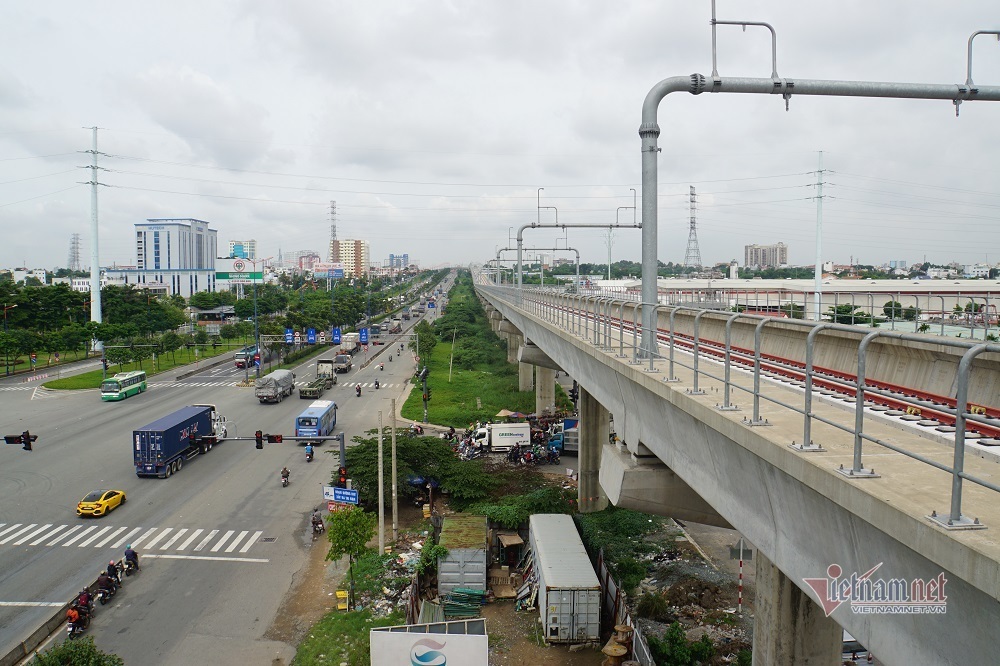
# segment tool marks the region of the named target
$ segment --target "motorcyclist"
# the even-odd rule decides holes
[[[389,361],[392,362],[393,358],[393,357],[390,352]]]
[[[108,576],[114,581],[116,586],[121,586],[121,580],[120,575],[117,564],[113,560],[109,562],[107,569]]]
[[[380,362],[379,366],[379,370],[382,371],[384,368],[384,364]]]
[[[307,458],[311,459],[313,456],[314,451],[313,447],[311,443],[307,443],[305,447],[305,451]]]
[[[140,569],[139,564],[138,556],[136,552],[132,547],[131,544],[127,544],[124,553],[124,559],[133,563],[137,571]]]
[[[315,530],[317,527],[321,530],[325,529],[322,518],[320,515],[318,510],[314,510],[311,518],[311,522]]]
[[[360,397],[362,390],[360,384],[357,384],[356,387],[356,394],[359,398]]]
[[[97,579],[97,586],[99,590],[103,590],[110,596],[115,593],[115,585],[112,579],[108,574],[107,571],[102,571]]]
[[[85,587],[81,591],[78,596],[75,603],[79,607],[87,610],[88,612],[92,610],[93,606],[93,600],[89,588]]]
[[[281,477],[283,480],[287,480],[290,476],[290,472],[287,467],[283,467],[280,473]]]
[[[375,389],[379,389],[380,385],[379,380],[377,379],[375,379],[374,386]]]
[[[74,629],[80,628],[79,621],[80,623],[80,614],[76,607],[71,607],[67,610],[66,615],[67,621],[71,624]]]

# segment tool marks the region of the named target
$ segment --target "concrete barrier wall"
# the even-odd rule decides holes
[[[19,644],[10,650],[6,655],[0,656],[0,666],[14,666],[23,660],[33,655],[32,653],[50,637],[55,632],[63,629],[66,624],[66,613],[75,599],[75,597],[62,606],[30,635]],[[88,587],[94,591],[97,586],[96,579]],[[123,564],[122,560],[118,560],[118,564]]]

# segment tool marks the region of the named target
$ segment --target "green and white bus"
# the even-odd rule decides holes
[[[141,393],[147,389],[146,373],[143,371],[131,371],[124,373],[120,373],[108,378],[103,381],[100,388],[101,394],[101,399],[105,401],[113,401],[122,400],[131,395]]]

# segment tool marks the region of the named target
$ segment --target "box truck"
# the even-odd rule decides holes
[[[537,575],[537,603],[541,616],[544,640],[553,643],[579,643],[600,640],[601,586],[571,516],[564,514],[535,514],[529,518],[529,541],[534,560],[534,569]]]
[[[227,435],[226,418],[218,414],[214,405],[194,405],[184,407],[133,432],[133,455],[136,474],[140,477],[151,476],[166,478],[182,468],[184,461],[209,451],[215,444],[224,440]]]
[[[530,423],[511,423],[509,424],[488,424],[484,427],[478,429],[473,436],[474,442],[480,446],[487,446],[492,452],[508,452],[516,445],[523,447],[530,446],[531,440]]]

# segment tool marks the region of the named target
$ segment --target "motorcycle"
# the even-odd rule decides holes
[[[378,380],[376,379],[374,383],[374,387],[377,391],[380,387],[380,385]]]
[[[393,357],[390,353],[389,361],[392,362],[393,358]]]
[[[96,595],[101,605],[105,605],[115,594],[113,586],[110,590],[103,588],[98,588]]]
[[[83,633],[89,626],[90,622],[90,615],[83,612],[78,608],[78,612],[80,613],[78,620],[76,622],[68,621],[66,629],[68,639],[72,639]]]
[[[549,464],[556,465],[560,464],[560,453],[558,449],[554,447],[551,447],[548,452],[547,456]]]
[[[124,562],[124,574],[127,578],[136,573],[138,573],[139,569],[137,565],[133,560],[125,559]]]
[[[317,539],[319,535],[325,531],[325,526],[321,520],[312,522],[313,540]]]
[[[282,487],[287,487],[289,483],[289,477],[287,476],[282,475],[281,477],[281,481]]]
[[[360,384],[358,385],[356,385],[356,393],[357,397],[360,397],[362,392]]]
[[[379,368],[379,369],[381,372],[384,368],[384,364],[382,363],[380,363]]]
[[[310,452],[306,452],[306,461],[307,463],[311,463],[314,455],[312,451],[308,451]]]

